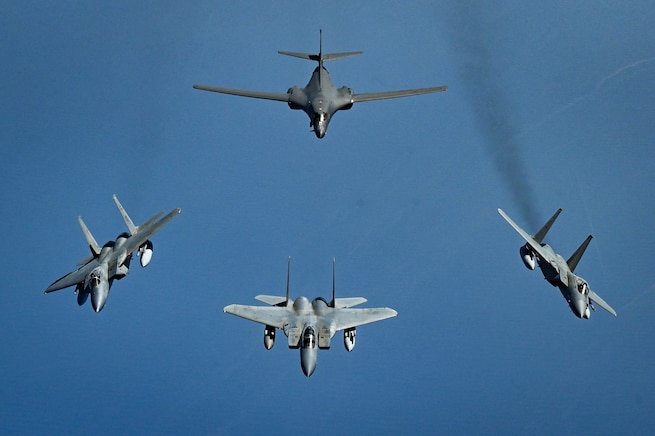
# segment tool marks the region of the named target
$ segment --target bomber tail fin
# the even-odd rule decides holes
[[[296,52],[282,51],[278,51],[279,54],[310,60],[317,61],[322,66],[323,61],[331,60],[353,56],[359,55],[363,53],[362,51],[323,54],[322,49],[322,28],[320,31],[319,54],[313,54]]]
[[[100,247],[92,234],[80,216],[78,216],[78,221],[87,242],[94,258],[98,257],[101,251],[101,247]],[[84,261],[79,261],[82,262]]]
[[[573,273],[578,264],[586,249],[593,237],[591,234],[586,239],[578,248],[573,254],[567,261],[567,263],[571,271]]]
[[[540,244],[541,244],[544,238],[559,215],[562,211],[562,208],[559,208],[555,213],[544,225],[533,237],[534,240]]]

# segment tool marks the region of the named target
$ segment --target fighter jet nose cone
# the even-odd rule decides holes
[[[91,297],[91,302],[93,310],[97,313],[98,313],[102,310],[104,306],[106,301],[106,297],[104,297],[99,293],[93,293]]]
[[[307,376],[305,377],[310,377],[313,373],[316,367],[316,365],[311,365],[308,367],[304,365],[303,365],[302,369],[304,374]]]
[[[574,305],[575,307],[574,311],[577,317],[582,318],[584,317],[585,311],[586,310],[587,310],[586,306],[583,301],[577,300],[576,300]]]

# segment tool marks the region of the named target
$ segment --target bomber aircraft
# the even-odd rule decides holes
[[[555,253],[550,246],[542,242],[550,228],[561,212],[561,207],[556,212],[535,235],[531,236],[522,229],[502,210],[498,209],[499,214],[528,242],[520,248],[520,255],[526,267],[531,270],[538,264],[546,280],[552,285],[558,287],[573,313],[579,318],[590,319],[590,308],[595,311],[594,302],[616,317],[616,311],[590,288],[585,280],[573,273],[592,238],[590,234],[569,259],[565,261],[561,255]]]
[[[247,97],[287,102],[290,108],[296,110],[302,110],[310,117],[310,126],[318,138],[323,138],[326,133],[329,122],[337,111],[351,109],[354,103],[377,100],[403,97],[443,91],[447,91],[447,86],[395,91],[357,94],[347,87],[336,88],[331,80],[328,72],[323,65],[325,61],[358,55],[364,53],[360,51],[339,53],[323,54],[322,49],[322,30],[318,54],[313,54],[283,51],[277,51],[281,54],[319,62],[305,88],[297,86],[288,89],[287,93],[278,93],[233,89],[193,84],[193,88],[201,90]]]
[[[335,263],[333,258],[333,275],[332,300],[328,302],[324,298],[319,297],[310,302],[306,297],[301,296],[292,301],[289,296],[290,258],[289,257],[287,280],[286,297],[265,295],[257,295],[256,299],[272,306],[252,306],[232,304],[225,307],[223,311],[265,325],[264,334],[264,347],[269,350],[274,346],[276,329],[281,329],[288,338],[288,347],[294,349],[300,349],[300,362],[303,373],[309,378],[316,368],[318,349],[330,349],[331,339],[337,331],[344,330],[344,346],[349,353],[355,347],[356,327],[396,316],[398,312],[389,308],[377,308],[353,309],[352,307],[368,301],[363,297],[335,298]]]
[[[159,212],[140,226],[135,226],[115,194],[113,198],[128,228],[129,233],[121,233],[115,241],[110,241],[100,247],[80,216],[78,220],[91,251],[91,255],[78,263],[79,268],[54,282],[45,290],[46,294],[75,285],[78,305],[83,305],[90,294],[92,308],[96,313],[101,311],[105,304],[113,281],[125,277],[128,273],[133,253],[136,249],[142,267],[146,267],[150,263],[153,252],[153,245],[149,238],[182,211],[178,207],[159,220],[163,212]]]

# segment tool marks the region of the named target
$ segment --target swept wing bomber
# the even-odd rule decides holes
[[[276,93],[234,89],[193,84],[195,89],[233,95],[286,102],[291,109],[304,111],[310,119],[310,126],[318,138],[323,138],[326,133],[329,122],[337,111],[351,109],[354,103],[377,100],[403,97],[443,91],[447,91],[447,86],[395,91],[356,94],[348,87],[337,88],[331,80],[328,72],[323,65],[325,61],[358,55],[364,53],[360,51],[339,53],[323,54],[322,49],[322,31],[321,33],[319,54],[313,54],[283,51],[278,51],[280,54],[319,62],[305,88],[294,86],[285,93]]]
[[[256,299],[271,306],[252,306],[232,304],[225,307],[223,311],[265,325],[264,334],[264,345],[267,350],[274,346],[276,329],[281,329],[288,338],[288,347],[294,349],[300,349],[300,362],[303,373],[309,378],[316,368],[318,349],[330,349],[331,339],[337,331],[344,330],[344,345],[347,351],[352,351],[355,345],[356,327],[396,316],[398,312],[389,308],[376,308],[354,309],[352,307],[368,301],[363,297],[335,298],[334,259],[333,263],[333,277],[332,298],[329,302],[320,296],[311,302],[305,297],[301,296],[292,301],[289,296],[290,258],[289,257],[287,280],[286,297],[265,295],[257,295]]]
[[[520,255],[526,267],[534,271],[536,264],[540,267],[545,279],[552,285],[558,287],[573,313],[579,318],[590,319],[590,309],[595,310],[593,303],[597,304],[616,317],[616,311],[590,288],[585,280],[573,273],[592,238],[590,234],[569,259],[565,261],[563,257],[553,251],[550,246],[542,242],[550,228],[561,212],[561,207],[533,237],[521,229],[503,210],[497,209],[500,214],[519,234],[527,243],[520,248]]]
[[[105,304],[113,281],[125,277],[128,273],[133,254],[136,249],[142,267],[146,267],[150,263],[153,252],[153,245],[149,238],[182,211],[178,208],[174,209],[161,219],[162,211],[156,214],[142,225],[135,226],[115,194],[113,198],[128,228],[129,233],[121,233],[116,240],[105,243],[102,247],[98,244],[80,216],[78,220],[92,254],[78,263],[80,268],[64,276],[53,283],[45,290],[45,294],[75,285],[78,305],[84,305],[90,294],[92,307],[95,312],[100,312]]]

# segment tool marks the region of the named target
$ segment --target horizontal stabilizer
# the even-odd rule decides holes
[[[363,54],[363,51],[347,52],[336,53],[322,54],[313,54],[296,52],[282,51],[278,51],[279,54],[285,55],[318,62],[332,60],[354,56]]]
[[[255,297],[255,299],[270,305],[273,306],[285,306],[286,301],[286,297],[280,296],[263,295],[259,295]]]
[[[361,297],[350,297],[348,298],[336,298],[334,306],[338,309],[343,308],[348,308],[365,303],[368,299]]]

